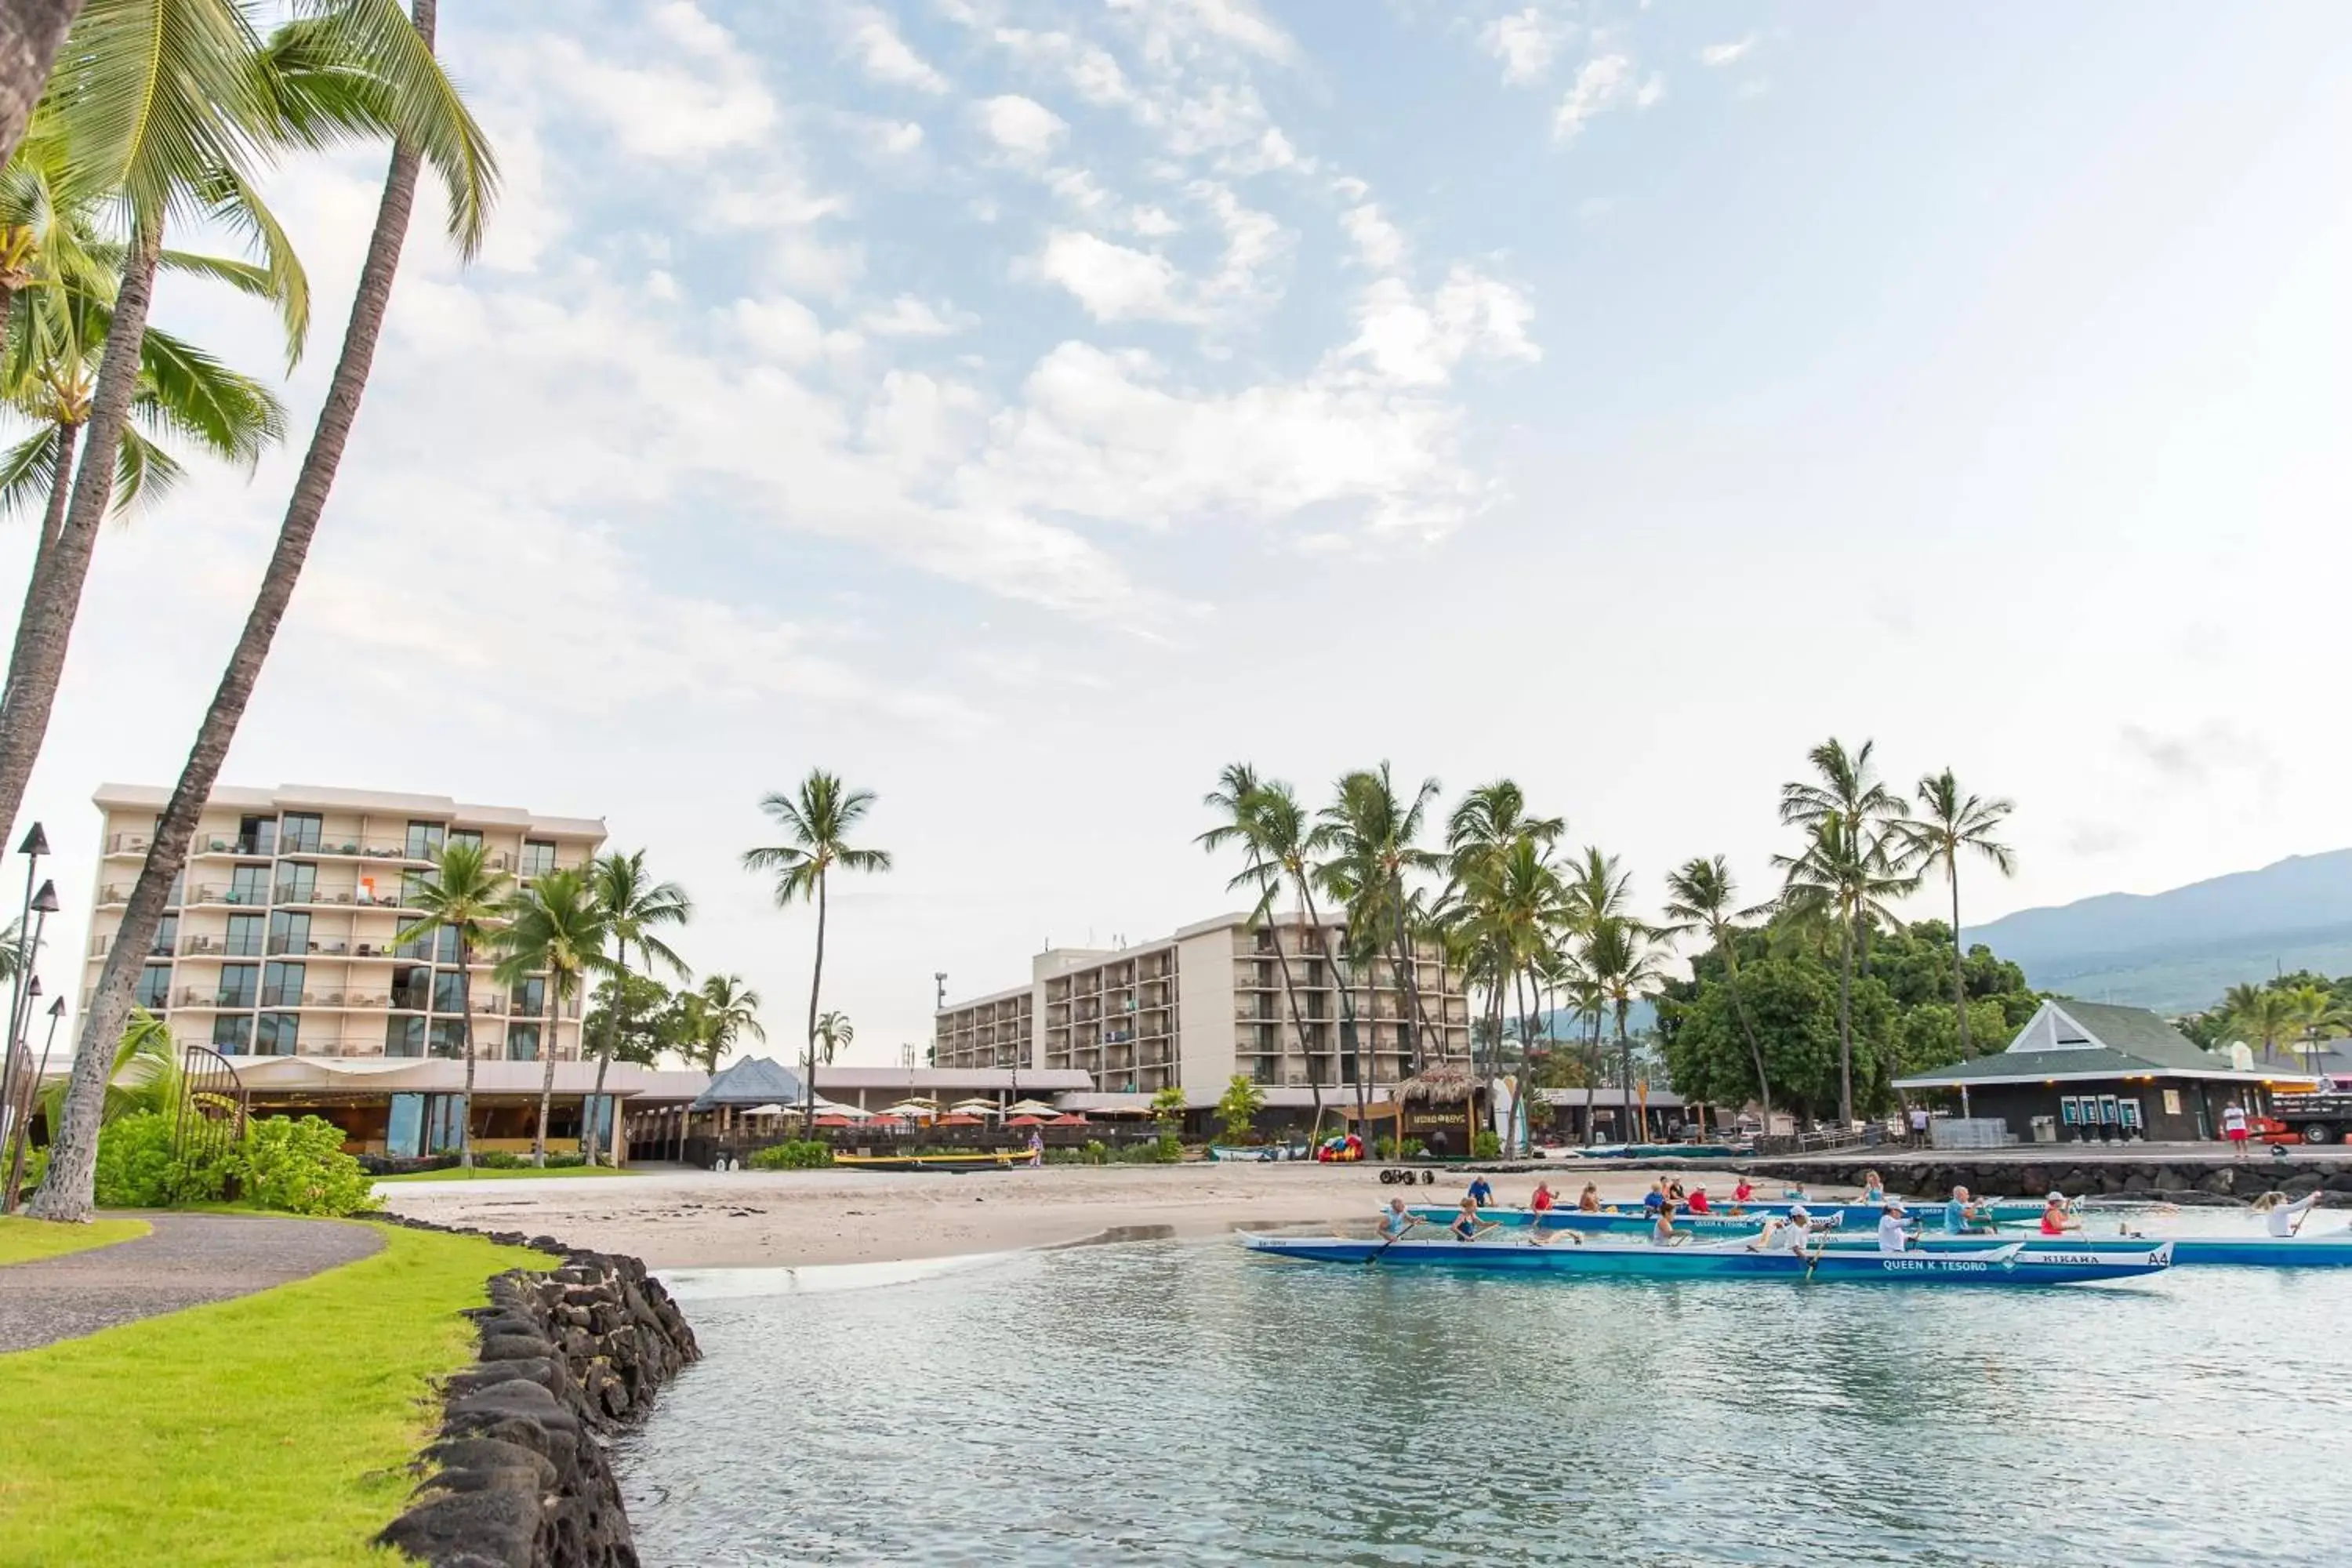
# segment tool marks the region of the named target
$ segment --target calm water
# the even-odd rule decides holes
[[[814,1294],[714,1294],[710,1279],[680,1281],[708,1359],[683,1377],[621,1460],[644,1560],[654,1567],[802,1563],[1607,1564],[2306,1564],[2352,1563],[2352,1508],[2341,1454],[2352,1429],[2352,1274],[2178,1269],[2145,1288],[1971,1293],[1885,1287],[1518,1280],[1276,1263],[1214,1242],[1138,1244],[1008,1258],[908,1282]]]

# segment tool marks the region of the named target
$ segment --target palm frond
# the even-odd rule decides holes
[[[306,344],[311,310],[308,276],[288,234],[252,183],[237,169],[225,165],[215,170],[202,186],[205,198],[205,217],[237,235],[259,256],[268,282],[267,297],[277,303],[287,350],[287,365],[289,373],[299,364]]]

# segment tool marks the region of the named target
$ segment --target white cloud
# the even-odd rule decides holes
[[[1456,366],[1469,355],[1534,361],[1541,353],[1526,334],[1533,310],[1520,290],[1457,263],[1433,296],[1424,303],[1401,278],[1381,279],[1366,289],[1357,306],[1358,337],[1346,352],[1347,358],[1366,361],[1379,376],[1408,386],[1438,386],[1449,382]]]
[[[1367,265],[1383,271],[1397,268],[1403,260],[1407,250],[1402,234],[1381,212],[1377,204],[1366,203],[1351,208],[1343,215],[1342,224]]]
[[[690,58],[624,65],[603,54],[592,54],[572,37],[551,35],[539,41],[547,53],[541,83],[568,99],[573,108],[602,122],[626,154],[658,161],[691,160],[757,142],[776,128],[779,107],[730,34],[685,0],[677,0],[652,14],[657,29]]]
[[[1642,85],[1634,97],[1637,109],[1646,110],[1652,107],[1664,98],[1665,90],[1664,80],[1661,74],[1654,73]]]
[[[1147,205],[1136,207],[1128,215],[1128,226],[1136,234],[1147,237],[1164,237],[1181,231],[1181,224],[1159,206]]]
[[[1149,320],[1181,321],[1192,319],[1195,312],[1180,301],[1181,275],[1162,257],[1120,246],[1083,231],[1055,230],[1034,264],[1039,276],[1065,289],[1097,321]]]
[[[904,41],[888,17],[873,8],[861,8],[852,13],[849,42],[868,77],[877,81],[933,94],[943,93],[949,86],[945,78],[920,57]]]
[[[1061,118],[1034,100],[1021,95],[1004,95],[992,98],[975,107],[982,128],[1001,148],[1022,157],[1041,158],[1051,153],[1066,137],[1068,127]]]
[[[1565,141],[1577,137],[1589,119],[1622,104],[1633,92],[1632,61],[1622,54],[1609,54],[1586,60],[1555,113],[1554,138]]]
[[[1087,170],[1073,168],[1051,171],[1046,177],[1047,188],[1058,198],[1082,212],[1093,213],[1109,205],[1112,201],[1111,195]]]
[[[823,359],[839,360],[856,355],[863,342],[856,331],[825,329],[813,310],[790,296],[775,295],[760,300],[741,299],[733,303],[730,316],[749,344],[793,366],[805,366]]]
[[[1735,41],[1707,46],[1700,50],[1698,58],[1703,64],[1711,68],[1721,68],[1734,64],[1748,55],[1756,45],[1757,37],[1751,34]]]
[[[897,297],[887,310],[870,310],[859,318],[858,326],[866,334],[885,338],[927,338],[951,335],[976,324],[976,319],[951,307],[943,312],[914,296],[903,294]]]
[[[1503,82],[1514,86],[1530,86],[1544,79],[1556,53],[1574,30],[1564,19],[1532,5],[1519,12],[1496,18],[1479,34],[1479,41],[1488,53],[1504,61]]]
[[[1205,46],[1223,45],[1276,62],[1287,62],[1297,53],[1292,40],[1249,0],[1108,0],[1108,9],[1133,16],[1143,27],[1143,51],[1156,62],[1168,63],[1201,51]]]

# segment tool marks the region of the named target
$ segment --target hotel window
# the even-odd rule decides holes
[[[250,1014],[220,1016],[214,1020],[211,1043],[214,1049],[225,1055],[238,1056],[250,1054],[253,1017]]]
[[[537,1024],[509,1024],[506,1043],[506,1058],[511,1060],[538,1060],[541,1030]]]
[[[262,955],[264,918],[257,914],[238,914],[228,917],[223,952],[230,957],[257,957]]]
[[[322,819],[319,814],[288,813],[283,817],[279,841],[280,853],[301,854],[315,854],[320,850]]]
[[[417,910],[423,907],[421,900],[424,891],[434,884],[434,874],[425,872],[403,871],[400,907],[410,910]]]
[[[545,1006],[545,982],[543,978],[530,978],[513,984],[510,991],[509,1013],[517,1016],[535,1016],[543,1013]]]
[[[274,853],[277,825],[273,817],[247,816],[240,819],[238,834],[234,847],[236,853],[244,855],[268,856]]]
[[[405,855],[410,859],[430,859],[437,858],[445,840],[446,826],[439,823],[411,821],[407,827]]]
[[[233,904],[251,906],[263,906],[268,902],[268,893],[270,874],[268,867],[240,865],[233,868],[227,901]]]
[[[291,1007],[300,1005],[305,975],[305,965],[299,963],[271,963],[265,967],[260,1004],[264,1007]]]
[[[425,1009],[429,996],[429,972],[420,968],[403,968],[394,970],[389,1005],[395,1009],[421,1011]]]
[[[307,911],[273,910],[269,918],[269,938],[268,951],[270,954],[307,954],[310,946],[311,914]]]
[[[310,862],[289,862],[279,868],[275,898],[278,903],[307,903],[315,900],[317,865]]]
[[[291,1013],[262,1013],[259,1017],[254,1054],[261,1056],[291,1056],[296,1054],[298,1046],[299,1016]]]
[[[168,1006],[169,986],[172,971],[169,963],[150,963],[143,966],[134,992],[134,1003],[150,1013],[161,1013]]]
[[[216,1005],[232,1008],[253,1008],[257,1004],[260,970],[260,964],[226,964],[221,969],[216,995]]]
[[[436,1058],[448,1059],[463,1059],[465,1040],[462,1020],[453,1019],[435,1019],[430,1026],[427,1055]]]
[[[434,980],[433,1012],[444,1014],[457,1014],[465,1011],[464,975],[459,970],[436,971]]]
[[[420,1017],[394,1017],[387,1020],[384,1050],[386,1057],[415,1058],[424,1056],[425,1037],[425,1021]]]
[[[447,835],[447,842],[451,845],[464,845],[478,850],[483,847],[483,833],[477,829],[452,828]]]
[[[178,938],[179,918],[177,914],[165,914],[160,918],[155,935],[150,945],[151,956],[168,957],[175,953]]]
[[[520,875],[526,878],[533,878],[544,875],[555,868],[556,846],[552,842],[526,840],[522,847]]]
[[[184,871],[175,875],[167,897],[167,908],[177,909],[184,903],[185,873]]]

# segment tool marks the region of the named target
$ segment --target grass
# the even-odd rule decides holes
[[[551,1258],[474,1238],[384,1227],[385,1249],[370,1258],[241,1300],[199,1307],[45,1348],[0,1356],[11,1418],[0,1426],[0,1518],[8,1521],[2,1553],[9,1563],[170,1563],[181,1568],[267,1563],[383,1565],[395,1560],[365,1543],[404,1507],[416,1479],[405,1468],[438,1421],[431,1382],[465,1363],[475,1336],[460,1310],[484,1303],[488,1277],[509,1268],[551,1268]]]
[[[580,1177],[607,1177],[636,1175],[637,1172],[623,1168],[582,1165],[542,1169],[530,1167],[512,1168],[478,1167],[470,1172],[457,1167],[402,1173],[376,1178],[380,1182],[421,1183],[474,1180],[551,1179]]]
[[[110,1246],[147,1235],[152,1227],[145,1221],[134,1219],[100,1220],[86,1225],[61,1225],[16,1216],[0,1217],[0,1266],[42,1259]]]

